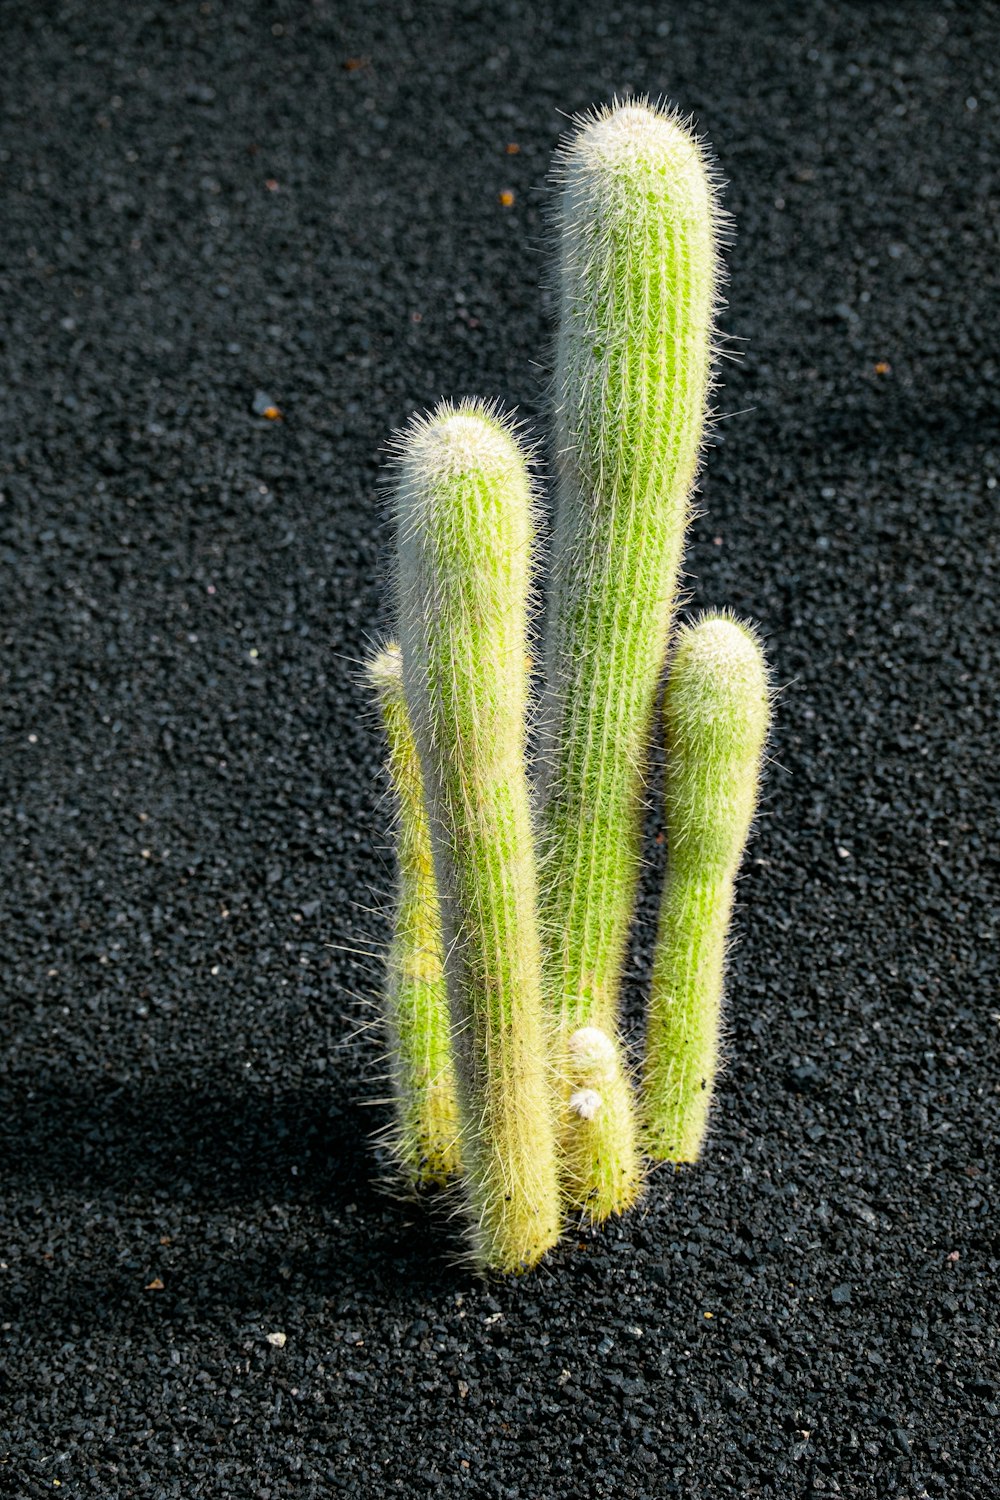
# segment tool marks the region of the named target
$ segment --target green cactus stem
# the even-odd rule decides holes
[[[547,985],[565,1043],[571,1033],[590,1025],[617,1036],[620,982],[640,865],[641,804],[656,695],[665,656],[689,505],[701,448],[711,375],[712,327],[717,284],[716,234],[719,218],[710,171],[696,140],[675,117],[641,102],[601,111],[581,124],[559,158],[560,307],[556,354],[556,447],[558,475],[542,724],[541,832],[544,867],[542,922],[547,944]],[[621,1178],[618,1191],[602,1192],[600,1214],[620,1211],[633,1202],[641,1186],[633,1108],[625,1091],[619,1120],[605,1119],[606,1142]],[[592,1182],[575,1186],[587,1202],[609,1167],[595,1164]]]
[[[648,1022],[643,1091],[646,1146],[653,1159],[688,1163],[698,1157],[706,1131],[717,1065],[725,951],[737,872],[756,807],[761,761],[770,717],[768,675],[760,646],[751,629],[726,616],[709,616],[680,633],[664,697],[667,761],[665,810],[668,845],[668,867],[656,947]]]
[[[557,1241],[560,1226],[549,1040],[543,1011],[533,835],[524,754],[529,671],[527,641],[534,527],[533,498],[527,467],[509,424],[483,404],[467,403],[456,408],[446,404],[405,431],[400,441],[395,499],[401,639],[406,695],[422,768],[439,898],[461,1117],[461,1145],[473,1257],[481,1268],[507,1272],[525,1270]]]
[[[390,643],[367,665],[367,677],[379,704],[388,747],[386,767],[397,816],[396,841],[398,884],[393,933],[387,957],[383,1004],[395,1114],[390,1143],[403,1179],[415,1189],[444,1185],[460,1171],[459,1122],[443,962],[441,922],[418,756],[403,690],[402,658],[397,643]]]

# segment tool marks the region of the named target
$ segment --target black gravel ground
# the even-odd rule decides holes
[[[2,71],[2,689],[3,1129],[1,1493],[14,1496],[250,1498],[447,1493],[506,1498],[998,1496],[997,998],[989,973],[990,713],[996,622],[990,548],[998,490],[996,3],[537,4],[4,0]],[[544,292],[544,179],[563,115],[619,92],[663,93],[693,115],[717,150],[738,228],[724,332],[748,342],[727,377],[688,560],[696,604],[729,604],[762,624],[783,692],[765,810],[745,876],[731,984],[729,1066],[704,1166],[654,1180],[642,1210],[606,1232],[573,1234],[542,1271],[516,1284],[483,1285],[449,1264],[450,1234],[381,1192],[369,1131],[383,1120],[373,1039],[349,1040],[378,976],[365,951],[386,938],[378,903],[389,882],[376,738],[353,664],[386,623],[387,528],[376,484],[385,434],[441,394],[497,393],[541,431],[551,305]],[[654,918],[653,870],[635,950],[631,1006],[638,1016]]]

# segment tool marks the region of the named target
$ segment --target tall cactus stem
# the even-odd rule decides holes
[[[560,1224],[549,1038],[543,1010],[533,833],[524,755],[528,681],[527,638],[533,538],[533,497],[527,467],[509,424],[481,403],[466,403],[456,408],[444,403],[430,418],[414,423],[400,438],[395,503],[398,538],[399,619],[406,695],[422,767],[439,897],[457,1074],[462,1154],[473,1258],[480,1267],[509,1273],[529,1268],[557,1241]]]
[[[716,244],[719,216],[711,172],[696,140],[675,117],[643,102],[604,109],[581,124],[558,160],[559,309],[555,372],[557,487],[542,723],[541,830],[544,865],[542,921],[547,944],[547,990],[559,1021],[563,1050],[571,1033],[592,1025],[616,1037],[622,968],[640,867],[642,800],[656,694],[665,656],[689,505],[704,434],[718,275]],[[616,1129],[606,1120],[607,1147],[623,1167],[620,1196],[598,1194],[608,1211],[619,1211],[635,1199],[639,1174],[634,1109],[625,1091]],[[595,1163],[590,1189],[607,1178],[607,1164]]]
[[[668,846],[668,864],[654,962],[643,1083],[643,1108],[647,1150],[654,1159],[687,1162],[697,1160],[706,1132],[718,1059],[725,953],[737,872],[756,807],[761,763],[770,715],[767,671],[760,646],[751,629],[724,615],[708,616],[680,633],[664,697],[667,763],[665,805]]]
[[[392,938],[388,949],[383,1004],[395,1116],[390,1142],[402,1179],[416,1189],[444,1185],[460,1171],[459,1122],[444,973],[440,915],[418,755],[404,695],[402,661],[398,645],[391,642],[367,664],[367,677],[379,703],[388,749],[386,768],[396,812],[397,893]]]

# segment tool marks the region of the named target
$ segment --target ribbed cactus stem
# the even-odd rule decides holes
[[[596,114],[573,135],[559,159],[560,304],[556,362],[556,443],[558,474],[549,623],[546,640],[542,762],[543,931],[548,943],[547,983],[564,1038],[585,1025],[617,1035],[620,982],[640,863],[641,806],[656,693],[665,655],[689,504],[701,447],[710,379],[718,214],[710,175],[696,140],[673,116],[644,104],[626,104]],[[621,1192],[612,1210],[633,1202],[640,1182],[631,1110],[623,1107],[614,1155],[622,1165]],[[607,1174],[595,1167],[594,1184]]]
[[[456,408],[446,405],[408,429],[401,438],[395,495],[401,640],[406,694],[423,772],[441,913],[462,1130],[461,1144],[474,1258],[481,1267],[504,1271],[525,1270],[556,1242],[560,1226],[549,1047],[543,1010],[533,835],[524,757],[528,678],[527,629],[533,541],[533,498],[525,462],[509,426],[489,408],[471,403]]]
[[[762,651],[752,631],[729,617],[711,615],[681,632],[664,696],[667,762],[665,809],[668,844],[668,869],[657,940],[648,1023],[643,1095],[647,1148],[654,1159],[687,1162],[697,1159],[706,1131],[718,1056],[725,950],[737,872],[756,806],[763,748],[769,723],[769,687]]]
[[[383,1004],[395,1114],[391,1145],[403,1178],[416,1188],[443,1185],[460,1171],[459,1126],[449,1013],[445,987],[440,915],[419,761],[403,690],[402,658],[397,643],[391,643],[369,662],[366,674],[379,702],[388,748],[387,771],[396,812],[397,893],[393,933],[387,957]]]

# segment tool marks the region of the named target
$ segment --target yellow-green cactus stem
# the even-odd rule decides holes
[[[756,807],[762,757],[770,716],[768,677],[762,651],[751,629],[726,616],[708,616],[680,633],[664,696],[667,764],[665,806],[669,861],[654,961],[644,1069],[643,1096],[647,1148],[653,1159],[687,1163],[697,1159],[705,1136],[718,1058],[725,953],[737,872]]]
[[[405,689],[423,774],[439,898],[461,1120],[461,1148],[474,1260],[482,1268],[514,1273],[530,1267],[557,1241],[560,1225],[549,1036],[543,1011],[533,835],[525,761],[525,725],[528,695],[528,629],[534,528],[533,497],[527,466],[509,423],[481,403],[455,407],[446,404],[405,431],[400,440],[395,502],[398,537],[399,620]]]
[[[393,933],[387,957],[383,1003],[395,1113],[391,1145],[403,1179],[416,1189],[444,1185],[460,1171],[459,1126],[449,1012],[445,988],[440,914],[418,755],[404,695],[402,661],[398,645],[391,642],[368,663],[367,676],[379,702],[388,748],[386,767],[395,806],[398,886]]]
[[[558,158],[559,310],[555,379],[557,488],[542,724],[541,847],[544,859],[542,923],[547,945],[547,989],[560,1024],[562,1043],[580,1027],[595,1026],[617,1037],[620,981],[638,879],[643,788],[657,691],[665,656],[688,512],[703,437],[711,370],[713,313],[717,294],[717,209],[711,171],[695,138],[674,115],[635,101],[606,109],[582,122]],[[602,1212],[621,1211],[636,1199],[640,1182],[634,1111],[625,1092],[620,1119],[604,1125],[621,1190],[601,1195]],[[593,1183],[578,1185],[587,1203],[610,1164],[595,1164]]]
[[[623,1071],[619,1047],[609,1035],[597,1027],[586,1026],[569,1035],[565,1051],[566,1084],[561,1137],[561,1162],[564,1196],[592,1222],[600,1222],[622,1205],[622,1184],[628,1174],[636,1175],[632,1135],[626,1136],[626,1155],[623,1160],[621,1121],[633,1117],[632,1089]]]

